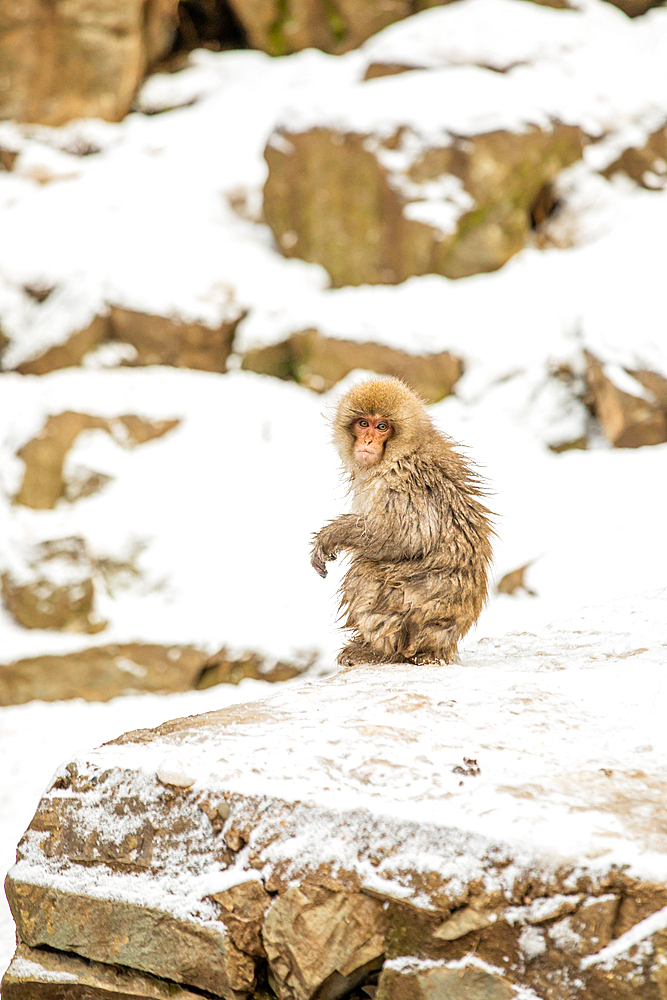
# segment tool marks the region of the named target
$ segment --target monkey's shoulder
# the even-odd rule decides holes
[[[390,471],[386,478],[387,488],[412,494],[437,495],[446,496],[462,488],[469,489],[475,482],[477,478],[470,465],[457,453],[450,449],[418,451],[399,460]]]

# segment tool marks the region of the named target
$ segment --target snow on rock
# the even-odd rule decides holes
[[[238,332],[238,349],[279,341],[296,330],[314,327],[327,334],[384,342],[410,351],[458,350],[463,340],[468,370],[480,364],[476,333],[503,346],[507,367],[523,364],[522,350],[539,351],[546,362],[553,331],[563,338],[577,331],[586,345],[604,360],[644,354],[649,369],[667,372],[663,337],[656,336],[654,316],[661,314],[658,235],[667,196],[604,181],[592,186],[590,170],[581,173],[565,201],[576,209],[569,236],[575,247],[540,253],[526,249],[515,258],[516,268],[464,282],[414,278],[390,297],[377,289],[327,291],[323,269],[278,255],[265,226],[240,219],[228,203],[256,199],[267,174],[262,152],[276,124],[291,124],[312,105],[332,106],[346,126],[376,92],[379,115],[363,123],[381,131],[383,116],[405,107],[404,124],[417,128],[419,116],[435,119],[439,130],[464,126],[453,118],[472,102],[496,115],[495,128],[512,128],[518,101],[535,105],[524,121],[544,121],[552,112],[606,138],[586,149],[599,170],[664,122],[664,52],[667,18],[661,8],[633,22],[605,3],[590,2],[581,11],[528,8],[519,0],[463,0],[438,10],[426,11],[389,29],[405,51],[427,54],[435,43],[429,17],[446,19],[437,38],[467,39],[471,63],[480,29],[493,22],[496,56],[523,63],[504,75],[469,64],[363,83],[364,51],[333,57],[311,50],[276,61],[259,52],[196,53],[189,68],[169,76],[168,106],[181,101],[188,106],[156,115],[131,114],[123,123],[76,122],[61,129],[20,128],[8,122],[0,125],[0,140],[20,153],[12,171],[0,175],[3,246],[0,250],[0,320],[7,339],[4,367],[16,366],[81,329],[110,302],[122,308],[217,326],[225,317],[231,288],[238,307],[249,311]],[[43,184],[31,179],[27,161],[39,150],[66,152],[77,175]],[[538,39],[563,38],[563,54],[552,58],[539,50]],[[457,85],[449,110],[435,94],[440,78]],[[42,303],[36,302],[23,289],[36,284],[54,289]],[[312,124],[323,125],[326,119],[308,111]],[[552,110],[544,93],[559,96]],[[384,45],[384,32],[367,45]],[[418,102],[412,92],[416,86],[425,90]],[[413,78],[433,79],[430,88]],[[148,81],[146,93],[159,86]]]
[[[303,908],[320,911],[330,944],[339,925],[367,928],[359,941],[343,936],[347,976],[379,959],[413,955],[449,962],[468,953],[467,935],[474,928],[474,954],[491,963],[500,945],[508,957],[501,981],[540,991],[557,968],[568,969],[570,997],[584,997],[604,973],[613,999],[633,962],[639,998],[661,960],[657,943],[667,887],[667,845],[660,821],[667,743],[663,722],[667,689],[661,679],[665,650],[661,611],[667,591],[641,601],[631,650],[623,650],[614,634],[565,624],[530,643],[525,636],[496,641],[491,659],[484,643],[468,651],[465,666],[432,667],[362,666],[274,694],[266,700],[168,722],[157,729],[134,732],[61,765],[40,806],[9,877],[8,894],[21,939],[32,947],[68,948],[97,961],[113,961],[205,989],[249,993],[252,974],[228,936],[212,966],[187,966],[176,947],[166,958],[162,950],[191,927],[206,962],[227,918],[214,904],[231,886],[258,878],[275,901],[264,926],[270,969],[283,996],[306,997],[327,978],[332,946],[318,957],[318,931],[301,929],[309,956],[308,989],[290,936]],[[137,951],[131,936],[112,960],[108,936],[80,929],[83,916],[115,928],[122,915],[131,928],[148,919],[155,935],[151,947]],[[396,929],[411,926],[414,943],[405,951]],[[548,935],[551,958],[540,962]]]
[[[195,779],[187,774],[180,760],[176,758],[165,758],[159,766],[156,772],[157,777],[163,784],[170,785],[177,787],[187,788],[194,784]]]
[[[19,584],[34,584],[42,578],[73,586],[89,580],[95,621],[107,624],[99,634],[99,644],[145,642],[215,651],[225,644],[231,654],[252,651],[273,662],[332,664],[342,640],[335,630],[335,591],[343,568],[336,566],[326,584],[317,579],[309,564],[310,534],[347,506],[326,422],[339,389],[324,400],[297,386],[243,372],[224,375],[159,368],[106,371],[71,370],[37,378],[3,375],[2,503],[8,532],[0,544],[0,569]],[[554,432],[560,401],[541,390],[539,367],[532,376],[504,383],[477,398],[471,381],[469,398],[449,397],[432,409],[439,427],[464,446],[489,482],[498,533],[494,560],[498,576],[531,562],[526,579],[538,598],[492,597],[474,638],[537,627],[586,605],[660,587],[665,582],[656,552],[667,551],[667,530],[662,513],[664,445],[648,449],[572,451],[556,456],[539,441]],[[100,426],[78,434],[65,456],[61,472],[66,490],[52,509],[35,510],[10,500],[20,494],[27,467],[19,456],[53,416],[67,412],[87,415],[83,426]],[[90,635],[19,627],[4,613],[0,621],[5,662],[22,657],[69,652],[90,647]],[[153,438],[128,448],[125,431],[131,415],[137,427],[152,429]],[[575,413],[562,433],[577,437],[585,417]],[[76,562],[36,558],[66,551],[81,555]],[[67,580],[53,577],[56,568],[69,567]],[[641,518],[636,517],[637,489],[642,490]]]
[[[96,620],[110,623],[99,636],[102,643],[143,641],[177,645],[190,644],[213,653],[223,645],[240,653],[251,650],[265,657],[267,667],[279,660],[301,663],[332,660],[336,642],[332,628],[333,602],[325,587],[317,589],[309,560],[310,535],[324,519],[337,490],[337,464],[320,411],[321,403],[306,390],[246,373],[225,376],[157,368],[92,372],[75,369],[38,378],[5,376],[0,405],[8,430],[2,454],[3,506],[13,528],[0,543],[1,568],[19,581],[35,580],[34,551],[57,539],[84,539],[86,577],[93,585]],[[83,432],[70,441],[61,472],[65,482],[92,482],[91,495],[73,493],[68,501],[65,487],[52,510],[33,510],[10,499],[21,492],[26,463],[17,455],[29,441],[37,440],[49,417],[66,413],[83,415]],[[2,620],[4,662],[13,657],[82,649],[91,643],[86,635],[18,628]],[[128,448],[122,433],[127,414],[140,427],[159,427],[167,433]],[[298,427],[299,446],[294,445],[294,428]],[[118,425],[115,438],[106,429]]]
[[[20,944],[3,981],[3,989],[7,998],[22,997],[26,1000],[42,1000],[56,990],[62,990],[64,984],[73,984],[78,991],[84,986],[91,996],[119,997],[138,996],[147,1000],[195,1000],[200,995],[184,988],[179,990],[171,983],[125,968],[88,961],[72,954],[58,953],[40,949],[32,949]]]
[[[627,24],[625,18],[609,5],[593,3],[587,7],[580,5],[564,10],[538,5],[521,7],[512,0],[461,0],[455,6],[434,7],[384,29],[364,44],[361,49],[367,61],[423,68],[451,65],[478,65],[504,72],[516,65],[543,62],[566,57],[590,43],[591,30],[593,25],[607,37],[622,33]],[[470,31],[471,24],[475,25],[475,32]]]
[[[407,114],[407,107],[439,108],[460,105],[459,88],[468,89],[467,80],[450,80],[444,91],[429,75],[418,92],[406,95],[415,73],[405,85],[399,76],[360,85],[359,101],[349,103],[362,117],[368,87],[393,86],[406,100],[405,108],[397,107],[396,93],[375,94],[376,106],[396,110],[396,119],[386,127],[377,127],[375,110],[370,110],[367,125],[355,118],[351,123],[329,120],[318,112],[310,126],[288,125],[278,133],[281,144],[269,143],[265,153],[269,171],[264,190],[264,211],[267,222],[285,255],[323,264],[335,286],[404,282],[410,276],[432,273],[458,278],[496,270],[524,247],[530,227],[531,207],[540,192],[562,170],[581,158],[585,138],[580,128],[541,118],[537,129],[515,123],[506,128],[476,119],[468,128],[457,123],[431,135],[427,126]],[[494,106],[490,92],[480,95],[480,108]],[[327,186],[321,185],[321,169],[326,162]],[[349,176],[357,178],[351,189]]]
[[[651,22],[631,22],[613,7],[593,0],[578,10],[555,10],[545,7],[526,8],[517,0],[462,0],[458,4],[428,10],[392,25],[367,42],[353,57],[365,64],[383,61],[432,70],[363,82],[353,80],[335,101],[325,88],[315,87],[308,96],[292,106],[283,124],[293,132],[320,125],[388,135],[399,125],[408,125],[431,144],[447,133],[472,135],[496,129],[521,131],[529,124],[542,126],[554,119],[583,127],[592,137],[630,127],[665,120],[659,109],[660,96],[665,94],[665,81],[661,69],[664,17]],[[629,45],[637,58],[637,74],[630,88],[617,75],[617,60]]]
[[[0,608],[2,662],[43,657],[54,680],[67,673],[55,661],[96,646],[136,691],[144,665],[139,650],[194,648],[193,675],[223,643],[231,656],[332,670],[337,648],[334,593],[343,568],[318,581],[308,564],[309,535],[346,505],[325,419],[335,399],[246,372],[219,374],[160,368],[97,370],[137,361],[137,350],[105,339],[111,308],[213,329],[237,320],[230,369],[251,349],[280,344],[299,331],[421,355],[448,352],[465,364],[455,392],[432,411],[439,426],[463,444],[489,480],[498,531],[494,562],[498,577],[526,565],[524,591],[492,595],[456,666],[430,671],[365,670],[318,681],[293,681],[260,708],[237,707],[268,692],[258,678],[186,693],[2,707],[0,861],[6,869],[57,760],[77,761],[79,777],[61,768],[46,797],[75,836],[63,854],[43,855],[46,831],[30,831],[21,864],[32,899],[72,901],[73,936],[61,945],[92,950],[77,928],[101,927],[96,948],[132,927],[167,927],[179,949],[196,923],[203,970],[224,951],[229,990],[249,989],[255,958],[243,953],[234,892],[254,907],[260,880],[274,900],[275,983],[305,982],[285,955],[310,950],[323,977],[332,975],[321,939],[290,937],[293,920],[308,911],[340,931],[336,965],[350,989],[362,959],[374,969],[386,918],[392,941],[419,940],[420,959],[395,949],[380,977],[379,1000],[460,985],[519,1000],[554,992],[614,1000],[621,979],[641,998],[646,978],[665,984],[653,947],[664,929],[666,851],[657,804],[664,800],[664,623],[667,528],[664,511],[666,445],[611,450],[586,406],[587,353],[599,361],[617,391],[654,403],[667,370],[663,288],[667,193],[660,189],[660,142],[644,189],[616,170],[626,149],[640,150],[665,125],[667,13],[659,8],[632,22],[601,2],[561,11],[504,0],[465,0],[403,22],[343,58],[309,50],[281,60],[253,51],[194,54],[185,71],[149,81],[124,122],[79,121],[57,130],[1,122],[0,221],[0,512],[0,571],[21,584],[35,582],[35,554],[70,541],[83,553],[99,635],[21,626]],[[582,158],[553,182],[562,205],[541,235],[500,270],[453,281],[430,273],[393,286],[330,289],[323,267],[280,255],[259,210],[268,168],[262,153],[279,125],[338,123],[388,134],[399,123],[414,126],[415,150],[452,129],[523,128],[555,116],[590,132]],[[159,998],[174,995],[175,957],[163,979],[99,950],[108,965],[47,950],[25,944],[4,986],[41,993],[49,983]],[[85,425],[65,453],[54,507],[38,510],[16,502],[27,471],[21,451],[63,413],[82,414]],[[414,217],[448,227],[470,206],[460,184],[426,184]],[[67,344],[73,333],[81,338],[62,363],[91,365],[38,378],[8,371]],[[129,416],[149,423],[178,421],[167,434],[132,447],[108,430]],[[201,711],[217,715],[87,753],[81,747]],[[360,898],[374,944],[367,957],[339,928]],[[364,82],[370,62],[390,59],[428,69]],[[15,929],[5,909],[0,914],[0,962],[10,961]],[[323,866],[325,883],[303,882],[294,865]],[[475,927],[482,947],[471,957],[456,928]],[[136,795],[136,806],[110,815],[105,806]],[[588,450],[551,451],[586,439]],[[213,680],[224,672],[218,661],[207,664]],[[191,830],[192,852],[178,838]]]

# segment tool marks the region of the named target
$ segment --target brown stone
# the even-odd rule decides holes
[[[536,592],[529,588],[525,581],[525,572],[533,565],[532,561],[524,565],[503,575],[496,587],[497,592],[510,595],[517,593],[517,591],[523,591],[532,596],[536,596]]]
[[[619,906],[613,931],[614,937],[618,937],[645,918],[667,906],[667,886],[651,883],[639,883],[633,886],[630,893],[622,895]]]
[[[217,372],[224,372],[231,349],[235,330],[244,314],[240,309],[235,310],[234,318],[224,322],[218,328],[211,328],[202,323],[188,323],[167,317],[148,314],[113,306],[110,310],[111,338],[131,345],[137,350],[137,358],[133,363],[139,365],[165,365]]]
[[[628,16],[634,18],[642,15],[652,8],[660,5],[661,0],[612,0],[610,1]]]
[[[326,4],[316,0],[290,0],[286,3],[279,0],[230,0],[230,5],[246,33],[251,45],[273,55],[282,55],[313,47],[332,53],[342,53],[357,47],[368,38],[384,27],[414,12],[415,7],[411,0],[339,0],[334,4]]]
[[[655,372],[643,369],[630,369],[628,373],[638,382],[653,395],[658,405],[667,412],[667,378]]]
[[[393,794],[386,778],[394,752],[402,767],[388,777],[404,803],[412,775],[446,777],[445,759],[432,761],[431,726],[420,728],[420,713],[437,711],[443,726],[455,718],[463,699],[480,698],[479,684],[460,670],[456,680],[457,701],[442,698],[439,667],[414,676],[387,665],[357,668],[353,680],[357,698],[350,699],[351,674],[328,677],[258,703],[240,705],[130,733],[59,768],[19,846],[18,859],[7,884],[21,940],[135,968],[218,995],[220,964],[234,993],[244,992],[231,977],[240,955],[250,961],[265,949],[270,983],[282,1000],[333,1000],[368,983],[386,956],[375,1000],[508,1000],[529,991],[552,1000],[659,1000],[666,986],[665,884],[636,882],[620,854],[606,864],[551,852],[543,861],[536,844],[530,852],[448,824],[446,810],[415,819],[370,808],[301,800],[303,783],[290,786],[290,747],[310,745],[315,718],[333,713],[345,721],[345,741],[338,726],[318,734],[317,750],[308,759],[313,775],[336,795],[362,789],[376,796]],[[573,810],[598,823],[603,794],[613,795],[604,810],[628,825],[628,801],[642,824],[625,827],[636,850],[665,851],[659,836],[663,778],[619,767],[613,790],[596,757],[568,778],[567,800]],[[561,802],[563,794],[546,771],[536,775],[533,760],[516,788],[526,792],[528,812],[520,795],[515,798],[517,823],[540,803]],[[430,792],[436,807],[462,793],[474,809],[472,794],[434,783]],[[551,671],[539,675],[542,692],[563,695]],[[194,980],[186,964],[186,942],[198,971],[210,978]],[[520,710],[536,720],[541,709],[529,698]],[[395,749],[378,758],[378,739],[396,741]],[[212,949],[217,929],[226,942],[222,959]],[[217,892],[209,888],[218,872],[231,888]],[[621,794],[623,774],[636,790],[632,800]],[[493,706],[505,720],[517,706],[498,703]],[[203,900],[195,894],[201,872],[207,872]],[[360,750],[352,768],[349,764],[350,739]],[[110,899],[91,899],[91,881]],[[461,725],[482,734],[466,714]],[[192,924],[199,928],[190,948],[188,935]],[[155,904],[156,890],[170,904]],[[506,748],[496,745],[493,752],[502,759]]]
[[[453,138],[448,146],[428,149],[403,173],[394,177],[383,164],[383,151],[409,145],[409,129],[399,130],[392,138],[341,132],[322,127],[300,133],[276,132],[264,151],[269,173],[264,190],[264,214],[283,254],[324,265],[334,286],[400,282],[413,275],[436,273],[455,278],[498,269],[525,245],[531,226],[531,206],[541,189],[563,169],[581,157],[585,139],[579,128],[555,124],[551,130],[532,128],[520,134],[498,131],[465,138]],[[419,203],[420,188],[447,177],[458,178],[473,207],[462,211],[451,232],[410,216],[410,204]],[[408,184],[411,198],[402,192]],[[326,173],[327,185],[320,183]]]
[[[7,171],[11,171],[14,167],[18,154],[18,150],[14,149],[9,149],[3,146],[0,146],[0,169]]]
[[[45,4],[39,0],[8,0],[0,6],[0,60],[3,70],[0,86],[0,117],[57,126],[76,118],[97,117],[117,122],[127,113],[149,63],[169,48],[176,22],[177,0],[72,0],[68,3]]]
[[[231,349],[235,331],[244,314],[239,308],[233,317],[216,328],[209,327],[202,323],[186,323],[173,318],[148,314],[112,306],[108,315],[95,317],[88,327],[72,333],[63,343],[52,346],[42,353],[15,366],[20,373],[41,375],[70,366],[80,365],[85,356],[105,342],[114,341],[130,345],[137,354],[131,361],[126,363],[135,366],[160,364],[219,372],[224,372]]]
[[[118,966],[92,962],[74,955],[30,947],[19,943],[14,957],[2,980],[2,997],[6,1000],[201,1000],[201,995],[156,977]]]
[[[486,910],[474,905],[469,905],[455,912],[439,927],[432,933],[435,938],[446,941],[456,940],[473,931],[484,929],[494,923],[497,919],[498,914],[493,910]]]
[[[167,912],[152,907],[68,892],[52,887],[25,884],[8,876],[6,890],[20,940],[33,947],[42,946],[75,953],[95,961],[117,964],[208,991],[227,1000],[242,1000],[253,989],[255,978],[254,962],[233,945],[222,926],[217,927],[180,919]]]
[[[294,663],[280,662],[268,667],[260,655],[249,652],[233,658],[225,647],[207,659],[202,669],[196,685],[200,690],[223,683],[237,684],[245,678],[267,681],[271,683],[280,682],[298,676],[314,662],[314,657],[299,665]]]
[[[581,895],[559,895],[554,897],[538,898],[522,909],[521,920],[530,925],[537,926],[546,922],[559,920],[563,917],[574,912],[579,906],[582,901]]]
[[[419,66],[397,63],[370,62],[366,70],[363,79],[369,80],[387,76],[395,75],[421,68]]]
[[[139,691],[164,694],[189,690],[196,686],[207,653],[188,646],[166,646],[137,643],[96,646],[70,653],[29,657],[5,664],[0,669],[0,705],[22,704],[34,699],[45,701],[56,701],[73,698],[81,698],[88,701],[106,701],[123,694]]]
[[[639,185],[650,190],[662,189],[667,183],[667,126],[664,126],[650,134],[645,144],[641,147],[632,147],[628,148],[602,172],[605,177],[610,177],[618,173],[622,173],[636,181]],[[621,7],[622,0],[616,4]]]
[[[131,415],[107,418],[69,411],[48,418],[40,433],[17,452],[25,464],[24,478],[16,496],[16,502],[34,509],[53,509],[61,498],[66,495],[67,488],[63,475],[63,469],[66,456],[79,434],[86,430],[98,429],[106,431],[117,441],[128,448],[163,435],[180,424],[178,419],[153,421]]]
[[[220,919],[225,925],[232,941],[239,950],[252,956],[265,957],[265,952],[261,937],[261,929],[266,911],[271,903],[272,898],[259,881],[253,880],[245,882],[213,895],[213,899],[221,905]]]
[[[380,975],[376,1000],[515,1000],[517,993],[505,978],[471,965],[460,968],[442,965],[423,969],[416,962],[416,967],[399,971],[392,968],[384,968]]]
[[[43,354],[17,365],[16,370],[22,374],[43,375],[55,370],[73,366],[80,365],[85,355],[99,346],[107,336],[108,328],[108,317],[96,316],[88,327],[71,334],[64,343],[55,345],[47,349]]]
[[[566,0],[530,0],[543,6],[548,6],[557,9],[573,9],[573,5]]]
[[[94,583],[91,576],[92,564],[84,540],[78,536],[43,542],[36,546],[29,560],[27,569],[32,579],[17,581],[9,571],[1,575],[1,589],[4,606],[18,624],[25,628],[52,629],[93,634],[102,631],[107,623],[94,613]]]
[[[619,898],[612,893],[604,896],[587,900],[573,913],[550,925],[548,933],[550,938],[558,949],[570,955],[586,955],[597,952],[610,943],[618,910]]]
[[[289,381],[297,379],[292,343],[292,337],[279,343],[256,348],[251,348],[245,352],[242,359],[241,368],[258,374],[267,375]]]
[[[79,698],[89,701],[106,701],[123,694],[140,691],[164,694],[211,687],[220,684],[237,684],[246,677],[278,684],[299,675],[311,664],[308,660],[300,664],[278,663],[268,667],[258,654],[247,653],[233,659],[223,650],[211,658],[203,651],[191,646],[126,643],[100,645],[67,653],[29,657],[0,665],[0,705],[22,704],[31,700],[54,701]]]
[[[2,363],[3,357],[9,343],[9,339],[4,332],[0,325],[0,370],[2,367]]]
[[[667,442],[667,412],[658,403],[626,392],[616,386],[606,373],[601,362],[589,352],[585,352],[587,365],[586,376],[587,384],[595,412],[605,435],[615,447],[637,447]],[[648,373],[643,373],[644,385]]]
[[[354,341],[322,336],[318,331],[312,329],[293,334],[281,344],[249,350],[243,357],[242,369],[294,380],[318,392],[326,392],[353,370],[360,369],[396,376],[405,380],[429,403],[434,403],[449,395],[463,370],[463,361],[446,351],[432,354],[416,355],[378,343]]]
[[[25,584],[18,584],[8,572],[1,576],[1,587],[4,606],[18,624],[27,629],[51,629],[92,634],[102,631],[107,624],[103,621],[93,615],[94,586],[92,579],[81,579],[71,584],[57,585],[42,577]]]
[[[280,897],[269,911],[264,923],[263,938],[269,964],[269,981],[282,1000],[309,1000],[316,995],[323,1000],[334,1000],[352,989],[381,957],[384,951],[386,922],[381,904],[362,894],[337,892],[314,886],[291,887]]]

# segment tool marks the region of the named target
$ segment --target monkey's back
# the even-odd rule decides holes
[[[375,656],[388,660],[429,659],[451,661],[459,641],[480,615],[487,596],[487,573],[491,555],[492,530],[487,509],[479,501],[480,482],[464,458],[455,451],[447,440],[435,433],[430,443],[416,454],[404,456],[375,481],[372,477],[355,487],[355,510],[366,517],[369,544],[355,551],[341,591],[341,606],[347,610],[346,626],[354,631],[356,642],[372,649]]]

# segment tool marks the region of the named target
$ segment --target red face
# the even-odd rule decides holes
[[[385,417],[368,415],[357,418],[354,422],[352,428],[354,436],[353,455],[360,465],[367,467],[375,465],[382,457],[386,441],[390,438],[393,428],[389,421]]]

